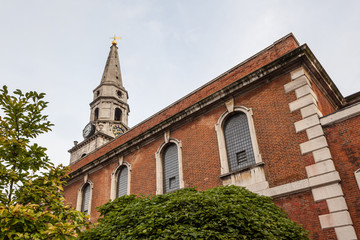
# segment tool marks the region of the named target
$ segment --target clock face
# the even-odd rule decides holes
[[[86,138],[90,137],[95,131],[95,127],[92,123],[88,123],[83,130],[83,137]]]
[[[115,124],[117,125],[113,125],[112,129],[115,136],[117,137],[123,134],[126,130],[126,128],[120,124]]]

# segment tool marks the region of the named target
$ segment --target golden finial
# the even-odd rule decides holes
[[[112,43],[113,45],[117,45],[117,43],[116,39],[121,39],[121,37],[116,37],[115,33],[113,38],[112,36],[110,39],[113,39]]]

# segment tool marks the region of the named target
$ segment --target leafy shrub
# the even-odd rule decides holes
[[[308,239],[308,233],[294,222],[289,219],[283,211],[274,204],[271,198],[258,195],[240,187],[232,186],[223,186],[200,192],[193,189],[184,189],[168,194],[153,196],[142,196],[138,197],[134,195],[124,196],[107,203],[99,208],[102,217],[99,221],[99,225],[92,230],[83,232],[80,239],[84,240],[91,239]]]

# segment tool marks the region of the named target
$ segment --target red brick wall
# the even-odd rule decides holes
[[[329,240],[333,239],[333,240],[337,239],[334,229],[330,229],[322,230],[320,224],[318,216],[324,214],[329,214],[328,210],[327,205],[325,200],[315,203],[312,195],[311,191],[303,192],[282,197],[274,199],[275,204],[279,207],[285,210],[285,211],[292,220],[302,225],[304,229],[305,229],[311,232],[311,239],[316,240],[324,239]]]
[[[341,122],[332,125],[325,128],[325,134],[332,154],[336,169],[338,170],[341,178],[341,184],[353,223],[358,236],[360,238],[360,191],[353,173],[360,168],[360,115]]]

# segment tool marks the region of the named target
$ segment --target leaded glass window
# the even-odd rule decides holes
[[[117,177],[117,188],[116,197],[120,197],[125,195],[127,194],[128,182],[128,169],[126,166],[122,166],[119,171]]]
[[[251,166],[251,165],[255,164],[255,160],[251,138],[247,117],[245,113],[241,112],[237,112],[226,119],[224,126],[224,132],[226,148],[229,167],[230,172],[233,171]]]
[[[89,213],[90,197],[90,184],[88,183],[87,182],[83,188],[82,195],[82,204],[81,211],[88,214]]]
[[[167,146],[166,146],[164,150],[162,155],[163,173],[163,193],[166,193],[180,188],[179,181],[179,169],[178,156],[178,152],[177,145],[173,143],[171,143]]]

